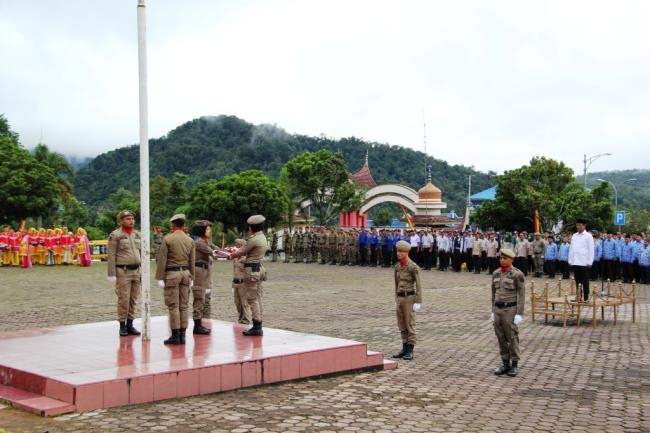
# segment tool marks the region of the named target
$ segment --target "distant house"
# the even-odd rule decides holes
[[[470,196],[471,206],[475,208],[487,200],[495,200],[496,194],[496,186],[495,186]]]

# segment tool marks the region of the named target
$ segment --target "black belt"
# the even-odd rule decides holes
[[[260,270],[261,264],[259,263],[244,263],[244,267],[252,268],[251,269],[251,271],[254,272],[259,272]]]
[[[512,307],[517,305],[517,302],[495,302],[494,306],[495,305],[498,308],[505,308]]]
[[[240,284],[244,282],[244,280],[242,279],[233,279],[232,282],[236,284]]]
[[[119,268],[125,270],[135,270],[140,268],[140,265],[138,264],[134,264],[132,265],[116,265],[116,268]]]
[[[416,292],[414,291],[408,291],[406,292],[397,292],[397,296],[399,297],[403,297],[412,296],[416,294]]]
[[[165,270],[166,272],[181,271],[189,270],[189,267],[187,266],[176,266],[172,267],[167,267]]]
[[[196,266],[206,269],[210,268],[208,263],[200,262],[196,262],[195,265]]]

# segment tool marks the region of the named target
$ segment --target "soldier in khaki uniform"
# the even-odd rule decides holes
[[[155,277],[158,282],[158,287],[164,288],[164,300],[169,312],[169,322],[171,330],[171,336],[163,343],[168,344],[185,344],[185,334],[188,322],[189,294],[195,274],[195,243],[184,231],[186,218],[184,214],[176,214],[170,219],[172,231],[164,237],[159,250],[157,268]]]
[[[238,323],[245,324],[250,324],[252,315],[250,307],[246,301],[246,285],[245,287],[246,271],[245,266],[246,260],[246,256],[241,256],[233,259],[233,281],[232,279],[233,296],[238,316]],[[247,242],[243,239],[235,239],[234,244],[240,248],[246,246]]]
[[[134,229],[135,221],[134,214],[128,210],[123,210],[118,215],[120,227],[112,232],[109,236],[107,249],[108,261],[108,280],[115,285],[115,290],[117,297],[117,314],[120,325],[119,336],[136,335],[142,334],[132,326],[137,303],[139,299],[141,290],[141,274],[140,270],[141,262],[141,234]]]
[[[261,303],[262,283],[266,273],[262,263],[263,258],[267,248],[267,241],[263,231],[263,227],[265,220],[264,216],[260,215],[253,215],[247,219],[250,237],[247,244],[232,254],[232,258],[246,256],[246,260],[244,266],[246,273],[244,283],[246,291],[245,302],[251,309],[253,325],[249,330],[243,331],[243,335],[248,336],[263,336],[262,321],[262,307]]]
[[[416,324],[415,313],[421,309],[422,295],[420,277],[420,268],[416,263],[409,259],[409,253],[411,248],[409,242],[401,240],[396,243],[397,259],[398,261],[394,268],[396,313],[398,327],[400,331],[403,345],[401,351],[393,355],[394,358],[401,358],[405,360],[413,360],[413,355],[414,347],[416,343]]]
[[[217,247],[211,243],[212,223],[206,220],[200,220],[195,222],[191,229],[191,233],[194,238],[195,246],[195,275],[194,284],[192,288],[193,302],[193,322],[194,320],[193,334],[206,335],[211,334],[211,329],[207,328],[202,325],[202,318],[209,318],[211,311],[212,268],[214,251]]]
[[[500,256],[500,266],[492,275],[492,317],[495,333],[498,340],[502,361],[502,365],[495,370],[494,374],[499,375],[506,374],[514,378],[518,373],[518,362],[520,358],[520,353],[518,331],[518,326],[523,320],[525,301],[525,277],[522,271],[512,266],[515,253],[509,249],[502,249]]]
[[[541,277],[543,273],[544,267],[544,258],[546,250],[546,245],[545,241],[541,239],[541,233],[537,232],[534,235],[534,239],[532,242],[532,250],[534,265],[534,277]]]

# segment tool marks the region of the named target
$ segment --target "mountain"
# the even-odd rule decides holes
[[[376,183],[401,183],[417,190],[426,184],[425,166],[431,165],[432,182],[442,190],[442,198],[448,205],[448,210],[463,212],[468,191],[468,175],[472,175],[472,192],[478,192],[489,187],[490,176],[494,174],[478,172],[472,168],[458,165],[451,166],[444,161],[428,157],[424,153],[399,146],[367,142],[353,137],[334,140],[328,138],[289,134],[281,128],[274,125],[253,125],[234,116],[221,115],[216,117],[202,117],[183,124],[162,137],[150,140],[150,177],[160,175],[169,178],[176,172],[187,174],[191,184],[221,177],[250,169],[257,169],[276,179],[286,162],[303,152],[324,149],[342,153],[351,174],[363,167],[367,151],[370,169]],[[91,160],[76,172],[75,193],[77,198],[96,208],[108,201],[109,196],[121,187],[135,191],[139,190],[139,149],[136,144],[104,153]]]
[[[276,125],[254,125],[236,117],[223,115],[195,119],[185,123],[162,137],[150,140],[150,177],[161,175],[169,178],[176,172],[187,174],[191,185],[211,179],[216,179],[248,169],[257,169],[276,179],[286,162],[303,152],[324,149],[342,152],[350,174],[362,168],[367,151],[371,173],[378,184],[401,183],[417,190],[426,184],[425,166],[431,166],[432,182],[442,190],[442,200],[448,203],[447,211],[463,212],[468,192],[468,176],[472,174],[472,194],[492,186],[491,179],[495,172],[484,173],[462,165],[450,165],[444,161],[427,156],[422,152],[399,146],[364,141],[354,137],[333,140],[322,136],[318,137],[290,134]],[[121,187],[134,191],[139,190],[139,146],[132,145],[104,153],[88,161],[76,161],[75,196],[93,207],[99,207],[108,200],[109,196]],[[620,171],[592,172],[588,174],[588,185],[593,185],[599,179],[605,179],[615,184],[619,206],[650,210],[650,170],[624,170]],[[582,183],[582,176],[577,176],[577,181]]]

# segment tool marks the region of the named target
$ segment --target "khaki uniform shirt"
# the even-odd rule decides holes
[[[523,316],[525,304],[525,278],[523,272],[512,266],[507,272],[503,273],[500,267],[492,273],[492,305],[494,306],[495,302],[506,303],[517,302],[517,314]]]
[[[164,237],[159,252],[155,280],[164,280],[166,268],[182,266],[189,269],[192,279],[195,279],[195,242],[186,234],[180,230],[176,230]]]
[[[544,255],[546,250],[546,244],[543,240],[539,239],[541,240],[535,240],[532,242],[533,252],[534,255]]]
[[[235,254],[237,256],[247,256],[247,262],[252,263],[261,263],[267,249],[267,242],[266,238],[262,232],[260,231],[255,233],[253,237],[248,240],[246,245],[239,249]]]
[[[398,262],[395,266],[395,293],[406,292],[415,291],[415,303],[422,303],[422,295],[420,277],[420,269],[418,265],[409,259],[406,265],[403,268]]]
[[[211,269],[213,261],[212,255],[213,257],[214,246],[202,238],[195,239],[195,257],[196,271],[195,286],[205,288],[210,288],[211,284]]]
[[[108,261],[108,277],[116,276],[116,265],[141,265],[141,236],[139,232],[134,229],[130,235],[120,228],[113,231],[109,236],[107,249]]]

